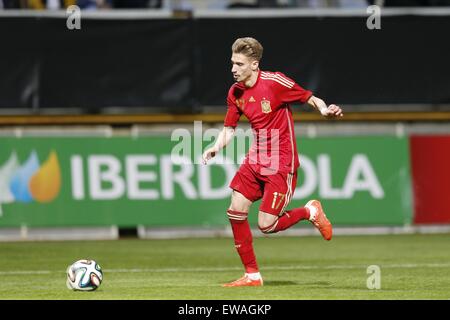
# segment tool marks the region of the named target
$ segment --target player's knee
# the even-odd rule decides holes
[[[258,226],[261,231],[262,232],[267,234],[268,233],[273,233],[276,226],[278,220],[277,216],[266,212],[260,211],[258,215]]]
[[[275,231],[274,232],[277,222],[277,221],[273,222],[258,222],[258,227],[262,233],[267,234],[274,233]]]
[[[248,212],[250,207],[252,203],[251,201],[247,199],[241,194],[239,192],[233,191],[231,199],[231,203],[229,209],[231,210],[243,212]]]
[[[249,208],[245,206],[233,203],[230,204],[232,205],[230,205],[228,210],[236,211],[241,212],[248,212],[249,210]]]

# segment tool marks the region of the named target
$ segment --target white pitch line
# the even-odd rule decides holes
[[[0,271],[0,275],[23,275],[44,274],[49,274],[53,272],[49,270],[23,270],[21,271]]]
[[[229,267],[225,268],[218,267],[214,268],[153,268],[135,269],[137,268],[129,269],[104,269],[104,272],[109,273],[165,273],[188,272],[222,272],[240,270],[243,268],[239,267]],[[298,270],[343,269],[365,269],[370,265],[327,265],[323,266],[303,265],[297,266],[271,266],[262,268],[262,271]],[[430,268],[450,268],[450,263],[428,263],[426,264],[379,264],[381,269],[386,268],[388,269],[393,268],[421,268],[425,267]],[[40,270],[19,270],[17,271],[0,271],[0,275],[17,275],[50,274],[56,272],[61,272],[63,271]]]

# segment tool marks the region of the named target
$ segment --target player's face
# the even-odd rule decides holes
[[[258,61],[252,59],[242,54],[238,53],[233,53],[231,59],[232,67],[231,71],[236,82],[245,82],[250,79],[253,73],[258,70],[259,65]]]

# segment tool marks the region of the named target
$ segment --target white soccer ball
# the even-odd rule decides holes
[[[68,288],[74,290],[87,291],[91,291],[95,290],[99,287],[102,282],[103,278],[103,274],[102,270],[100,266],[96,261],[92,260],[79,260],[70,265],[67,269],[67,279],[66,284]]]

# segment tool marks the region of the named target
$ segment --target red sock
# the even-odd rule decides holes
[[[259,271],[257,264],[252,242],[252,235],[249,224],[247,220],[247,213],[232,210],[228,210],[227,213],[230,220],[231,225],[234,237],[235,246],[247,273],[254,273]]]
[[[295,224],[301,220],[306,220],[310,218],[310,214],[309,211],[310,210],[305,207],[299,207],[301,208],[296,208],[285,212],[275,223],[275,227],[271,233],[276,233],[276,232],[284,230],[290,227]]]

